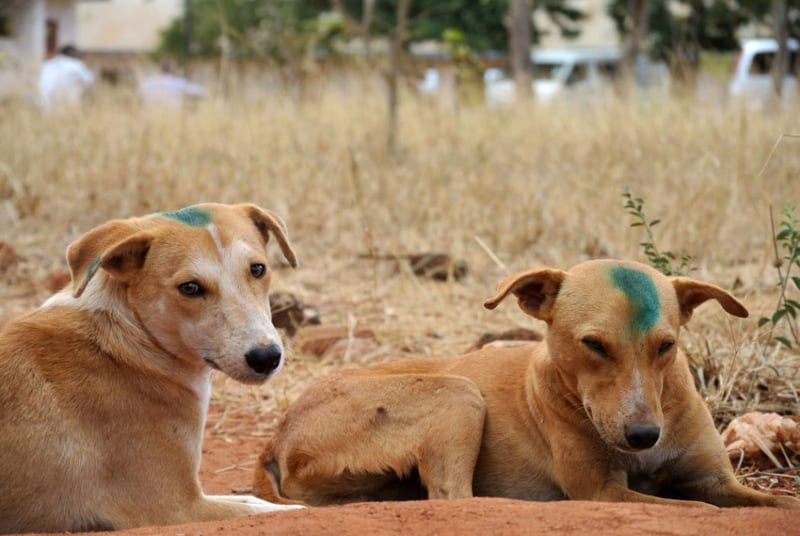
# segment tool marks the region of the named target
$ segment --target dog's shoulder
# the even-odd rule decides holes
[[[31,353],[43,348],[45,343],[50,350],[63,344],[74,344],[76,340],[92,339],[92,322],[89,312],[69,307],[42,307],[24,314],[8,322],[0,332],[0,339],[3,343],[1,351],[7,354]]]

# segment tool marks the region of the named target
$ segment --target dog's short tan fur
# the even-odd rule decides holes
[[[317,505],[414,496],[415,471],[429,498],[458,498],[476,495],[538,500],[566,499],[730,506],[758,505],[800,507],[798,499],[761,494],[738,483],[707,408],[694,387],[686,357],[677,347],[678,331],[690,318],[695,307],[712,298],[732,315],[747,317],[744,306],[723,289],[687,278],[668,278],[645,265],[607,260],[582,263],[567,272],[553,269],[534,270],[509,277],[486,306],[494,309],[509,293],[516,296],[522,311],[549,324],[546,342],[510,348],[484,349],[458,357],[409,360],[336,373],[311,386],[287,411],[255,471],[255,494],[270,500]]]
[[[279,370],[283,362],[281,342],[270,320],[266,243],[273,234],[291,265],[296,263],[283,222],[277,216],[254,205],[203,204],[174,212],[106,223],[73,242],[67,251],[73,284],[29,314],[7,324],[0,335],[0,532],[114,529],[226,518],[283,508],[250,496],[204,497],[198,480],[202,435],[210,392],[209,367],[218,368],[237,380],[260,383]]]

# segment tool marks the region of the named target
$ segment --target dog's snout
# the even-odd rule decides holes
[[[266,374],[276,369],[281,364],[282,351],[281,347],[275,344],[271,344],[266,346],[258,346],[250,349],[245,355],[245,359],[248,366],[254,371],[259,374]]]
[[[625,426],[625,437],[628,444],[632,449],[641,450],[653,447],[657,442],[660,436],[660,429],[658,426],[644,425]]]

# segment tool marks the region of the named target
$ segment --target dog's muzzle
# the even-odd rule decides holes
[[[282,352],[282,348],[274,343],[266,346],[257,346],[250,349],[245,355],[245,359],[247,364],[252,370],[258,374],[265,375],[275,370],[281,364]]]
[[[625,426],[625,438],[629,447],[635,450],[644,450],[652,447],[658,442],[660,435],[660,428],[657,426],[635,425]]]

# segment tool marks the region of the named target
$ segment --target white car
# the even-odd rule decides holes
[[[559,97],[568,95],[572,99],[583,101],[609,97],[613,79],[622,55],[618,48],[567,48],[565,49],[537,49],[530,55],[534,66],[533,94],[540,103],[549,104]],[[497,68],[487,69],[484,75],[486,102],[489,107],[501,107],[513,103],[515,99],[514,81],[507,77]]]
[[[778,42],[774,39],[766,38],[762,39],[745,39],[740,42],[740,50],[732,78],[729,85],[729,94],[731,98],[747,107],[756,109],[761,108],[767,103],[773,90],[772,85],[772,69],[778,50]],[[798,41],[794,39],[788,39],[787,44],[789,55],[789,62],[786,76],[783,81],[782,96],[783,101],[787,102],[795,97],[797,93],[797,71]]]
[[[622,58],[619,48],[574,48],[572,49],[549,49],[535,50],[532,55],[534,70],[533,90],[538,100],[543,103],[549,103],[567,88],[573,93],[580,93],[582,98],[610,93],[612,79]]]

